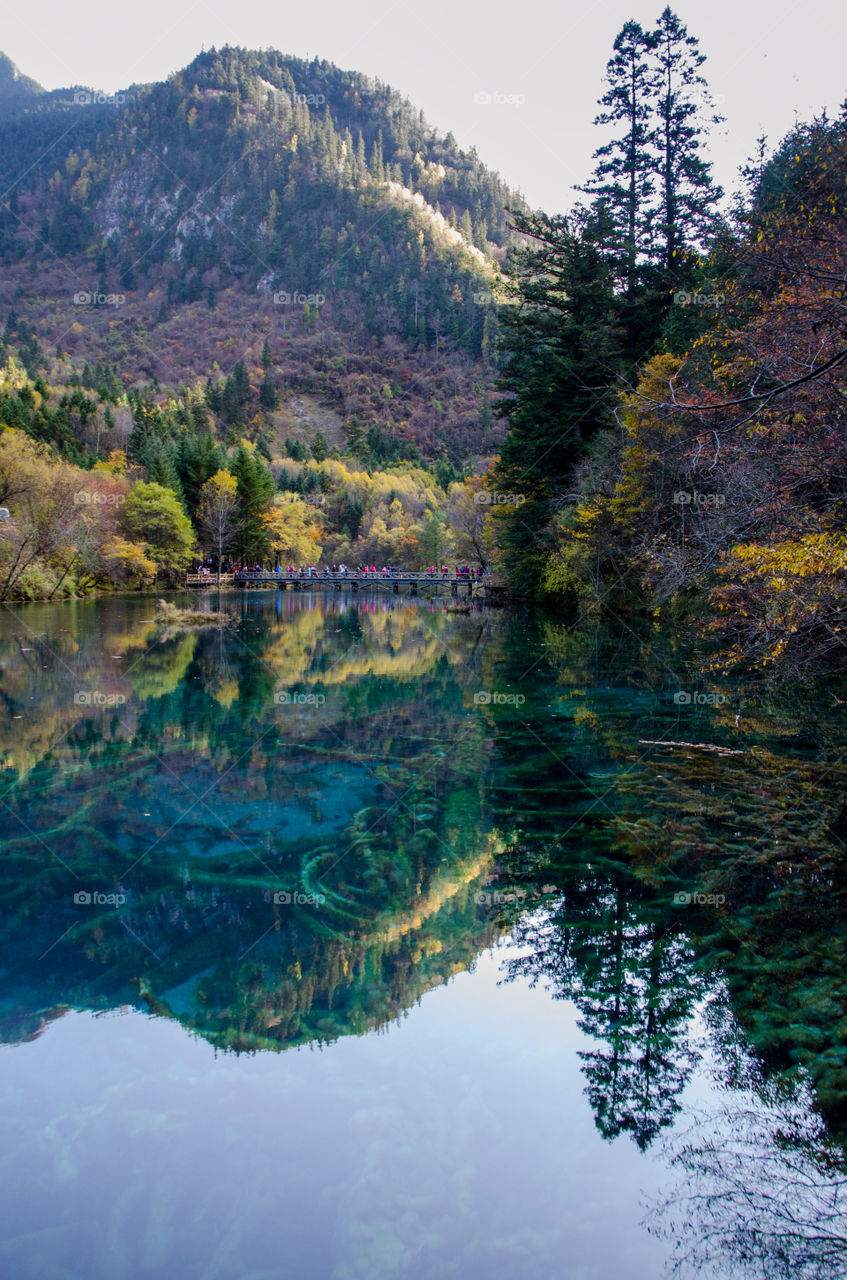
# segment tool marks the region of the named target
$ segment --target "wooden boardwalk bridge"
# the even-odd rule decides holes
[[[317,572],[311,575],[295,573],[250,570],[221,575],[220,586],[228,588],[289,590],[294,591],[386,591],[398,595],[405,591],[412,595],[449,593],[455,597],[465,593],[469,598],[482,579],[472,574],[438,573],[395,571],[390,573],[349,571],[345,574]],[[186,574],[185,584],[190,588],[218,588],[217,574]]]

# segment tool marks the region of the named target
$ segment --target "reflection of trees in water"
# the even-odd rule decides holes
[[[706,987],[725,981],[724,1001],[733,1013],[717,1040],[722,1061],[754,1055],[773,1076],[802,1060],[831,1121],[835,1102],[847,1094],[841,1045],[847,1024],[840,984],[847,958],[843,780],[836,750],[839,728],[823,713],[803,739],[772,708],[759,720],[718,711],[683,733],[652,641],[609,652],[600,636],[545,624],[540,635],[524,616],[497,624],[398,609],[329,611],[293,607],[282,623],[264,601],[254,601],[238,633],[202,634],[155,645],[149,622],[108,626],[111,604],[96,607],[97,626],[55,643],[55,665],[0,644],[9,714],[0,719],[0,742],[11,773],[29,780],[6,798],[23,820],[4,849],[7,958],[13,944],[31,966],[72,923],[67,939],[47,955],[66,981],[50,989],[48,998],[98,1007],[135,998],[140,974],[152,999],[173,1000],[175,1015],[222,1043],[288,1043],[327,1038],[392,1017],[429,985],[468,963],[494,931],[472,900],[493,828],[504,833],[508,851],[497,858],[507,886],[556,884],[561,904],[550,918],[529,917],[516,932],[528,953],[511,969],[576,1002],[582,1028],[596,1043],[581,1056],[598,1128],[607,1138],[626,1132],[644,1149],[673,1119],[694,1059],[689,1016]],[[141,849],[124,918],[149,953],[109,914],[76,920],[69,907],[76,884],[45,863],[44,842],[73,856],[86,888],[114,889]],[[272,893],[280,887],[323,894],[325,910],[273,922]],[[127,705],[109,716],[74,704],[75,688],[124,691]],[[461,694],[480,688],[522,691],[526,706],[463,707]],[[324,693],[321,713],[274,703],[275,688]],[[638,743],[684,737],[745,750],[740,756]],[[679,889],[725,895],[722,909],[672,906]],[[310,820],[287,830],[279,815],[285,806]],[[182,781],[215,803],[189,807]],[[351,802],[331,831],[336,795]],[[12,720],[32,700],[32,716]]]
[[[674,1271],[718,1274],[753,1280],[837,1280],[847,1272],[847,1168],[843,1151],[832,1143],[820,1118],[812,1110],[814,1100],[806,1088],[770,1087],[765,1094],[729,1101],[717,1112],[700,1118],[667,1144],[665,1152],[679,1180],[671,1194],[650,1209],[647,1221],[651,1231],[675,1242]]]
[[[175,721],[190,719],[193,735],[206,734],[212,743],[242,728],[251,716],[276,716],[284,726],[283,711],[274,705],[275,689],[320,689],[326,697],[323,720],[341,725],[365,712],[381,681],[412,700],[416,683],[426,684],[443,664],[463,679],[471,677],[466,665],[489,623],[484,619],[453,619],[383,601],[378,612],[355,604],[340,610],[332,600],[319,607],[306,599],[288,600],[285,614],[278,618],[270,600],[246,604],[243,624],[234,632],[202,632],[164,639],[150,617],[150,600],[80,602],[29,609],[24,632],[14,623],[0,629],[0,666],[3,688],[0,698],[0,762],[8,786],[41,762],[54,765],[53,751],[65,752],[68,738],[93,731],[112,741],[131,736],[140,717],[152,734]],[[117,695],[124,700],[117,709],[79,705],[74,695],[85,690]],[[308,731],[315,717],[302,717],[300,727]]]
[[[545,984],[554,997],[576,1004],[580,1027],[597,1045],[580,1054],[589,1098],[599,1132],[610,1139],[626,1132],[644,1150],[679,1111],[679,1099],[697,1058],[688,1030],[693,1007],[704,991],[703,979],[693,967],[693,953],[666,904],[630,870],[626,826],[619,822],[621,800],[612,762],[624,743],[633,744],[633,714],[629,699],[611,702],[602,687],[595,711],[589,690],[602,683],[605,667],[596,638],[547,625],[543,640],[563,689],[553,705],[564,710],[550,716],[547,690],[545,714],[524,730],[503,720],[504,732],[498,742],[498,765],[504,777],[494,776],[495,798],[504,797],[497,824],[509,830],[509,793],[519,789],[522,804],[511,820],[517,834],[511,872],[517,881],[551,881],[562,895],[554,911],[529,916],[512,931],[523,955],[506,965],[507,976]],[[515,645],[513,663],[519,664],[521,650]],[[569,696],[564,685],[582,685]]]
[[[691,1016],[697,1005],[714,1050],[713,1072],[733,1100],[676,1137],[663,1137],[656,1148],[668,1156],[679,1181],[649,1225],[678,1244],[677,1263],[681,1273],[768,1280],[834,1280],[847,1275],[847,1165],[843,1153],[846,1078],[843,976],[847,964],[843,728],[830,704],[798,724],[796,699],[773,697],[756,715],[744,708],[738,725],[733,714],[717,711],[679,724],[668,692],[634,712],[610,700],[598,651],[548,629],[548,651],[555,652],[569,724],[556,738],[559,786],[575,795],[577,809],[552,816],[567,838],[545,841],[542,820],[535,834],[535,859],[563,893],[559,908],[533,918],[515,932],[525,954],[509,967],[509,976],[545,982],[557,998],[574,1000],[580,1025],[599,1045],[581,1055],[597,1127],[606,1137],[628,1131],[642,1149],[673,1121],[696,1056]],[[529,742],[531,797],[551,793],[557,766]],[[586,764],[586,789],[603,795],[575,826],[579,800],[573,774]],[[516,758],[526,746],[511,737],[502,758]],[[788,1086],[802,1067],[803,1088]],[[666,743],[646,750],[642,738]]]
[[[604,884],[588,873],[584,881],[567,888],[560,907],[548,917],[533,916],[514,931],[517,943],[529,951],[507,965],[507,976],[545,982],[555,998],[572,1000],[578,1008],[580,1029],[598,1041],[598,1048],[580,1053],[588,1094],[599,1131],[608,1139],[626,1132],[644,1150],[679,1111],[679,1097],[697,1059],[687,1030],[692,1010],[702,986],[692,968],[690,948],[680,936],[647,913],[635,892],[622,881]]]
[[[630,834],[629,861],[643,883],[670,902],[678,890],[711,895],[715,905],[691,903],[675,913],[699,956],[714,958],[714,968],[723,978],[737,1025],[734,1030],[766,1071],[774,1075],[802,1063],[814,1084],[816,1105],[842,1136],[845,1130],[847,1079],[842,1048],[847,1031],[847,1010],[841,981],[847,961],[847,864],[844,837],[844,787],[847,777],[840,744],[828,741],[823,725],[817,759],[804,758],[813,743],[777,752],[760,746],[730,758],[703,751],[671,751],[659,748],[621,783],[625,812],[619,827]]]
[[[497,851],[480,784],[490,752],[481,718],[466,716],[460,679],[479,639],[474,619],[446,620],[401,607],[374,614],[351,607],[343,612],[300,608],[280,622],[272,610],[250,613],[242,633],[202,632],[151,644],[149,623],[103,631],[123,665],[103,651],[100,632],[66,646],[66,661],[43,688],[35,719],[50,726],[6,797],[18,824],[0,832],[4,866],[2,935],[8,971],[4,1040],[31,1035],[66,1006],[98,1009],[142,1001],[225,1047],[277,1049],[368,1030],[402,1014],[422,993],[470,964],[502,930],[473,899]],[[121,688],[128,702],[107,716],[73,702],[83,674],[91,688]],[[277,705],[273,692],[277,688],[325,691],[323,704]],[[81,908],[72,899],[78,889],[126,895],[125,905]],[[16,697],[38,685],[24,658],[17,660]],[[277,892],[305,895],[306,905],[274,901]],[[448,649],[433,633],[441,627],[451,635]]]
[[[557,996],[577,1003],[582,1029],[598,1039],[598,1048],[583,1055],[589,1095],[601,1133],[629,1132],[643,1147],[672,1119],[693,1060],[687,1022],[698,994],[729,1003],[732,1013],[718,1056],[752,1058],[774,1078],[800,1061],[808,1069],[822,1116],[842,1135],[847,1083],[842,1046],[847,1020],[841,980],[847,961],[847,909],[844,729],[828,698],[800,723],[796,696],[762,698],[762,687],[732,688],[729,706],[684,714],[674,705],[668,672],[684,669],[676,687],[699,687],[696,665],[668,650],[666,663],[646,660],[658,644],[655,637],[642,653],[637,640],[610,657],[599,631],[593,637],[547,624],[544,633],[546,653],[560,689],[556,716],[537,717],[525,734],[511,729],[497,741],[503,775],[519,782],[522,805],[511,827],[505,815],[497,818],[503,830],[517,829],[530,873],[533,864],[563,890],[562,907],[548,921],[529,923],[520,935],[530,952],[511,971],[545,981]],[[632,692],[616,683],[620,671]]]

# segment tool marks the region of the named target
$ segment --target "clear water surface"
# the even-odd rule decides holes
[[[258,592],[220,598],[240,613],[232,630],[166,633],[153,621],[151,600],[133,597],[15,608],[0,615],[0,826],[3,948],[0,952],[0,1271],[19,1280],[174,1277],[184,1280],[436,1280],[642,1280],[678,1274],[829,1279],[847,1274],[844,1143],[847,1126],[845,694],[768,690],[757,681],[720,681],[695,649],[625,623],[581,632],[531,613],[449,612],[426,600]]]

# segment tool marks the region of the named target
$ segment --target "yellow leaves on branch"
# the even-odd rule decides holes
[[[794,540],[772,545],[750,544],[735,547],[721,574],[725,584],[714,593],[713,602],[725,616],[727,626],[742,632],[759,647],[762,666],[779,663],[791,645],[804,637],[802,644],[808,647],[810,635],[823,634],[830,646],[842,644],[844,606],[847,596],[847,541],[843,535],[816,533]]]
[[[662,453],[667,443],[680,435],[682,424],[680,417],[660,407],[671,401],[674,380],[683,362],[680,357],[666,353],[655,357],[645,366],[636,391],[623,400],[623,424],[629,439],[622,452],[622,472],[611,501],[611,507],[614,517],[624,529],[632,531],[637,527],[650,503],[659,481]]]
[[[121,582],[135,582],[139,584],[147,584],[155,579],[158,567],[155,561],[147,556],[144,544],[130,541],[122,536],[115,535],[107,540],[102,549],[102,561],[110,576]]]
[[[738,563],[748,567],[742,579],[747,583],[757,578],[766,579],[774,589],[783,589],[788,580],[844,573],[847,568],[847,542],[843,536],[821,533],[808,535],[799,540],[767,546],[752,544],[734,547],[732,555]]]
[[[319,555],[319,546],[323,536],[323,525],[314,510],[301,501],[286,500],[285,495],[277,494],[274,499],[272,507],[261,515],[260,519],[274,555],[281,561],[301,563],[310,563]]]

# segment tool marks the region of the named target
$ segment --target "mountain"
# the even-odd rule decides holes
[[[35,81],[23,75],[12,61],[4,54],[0,52],[0,107],[7,110],[10,104],[21,104],[28,103],[34,98],[45,93],[44,89]]]
[[[261,381],[260,356],[268,342],[279,407],[289,431],[298,416],[291,397],[313,396],[345,435],[373,427],[409,441],[426,456],[483,454],[496,444],[488,408],[497,325],[492,295],[511,237],[509,210],[524,203],[476,157],[427,125],[421,113],[389,87],[326,62],[229,48],[207,51],[165,82],[108,96],[83,88],[28,95],[14,115],[0,111],[0,180],[8,195],[0,207],[0,304],[15,312],[7,337],[22,318],[59,359],[112,365],[125,386],[147,382],[174,387],[199,379],[218,380],[243,359],[250,375]],[[7,81],[29,85],[8,61]]]

